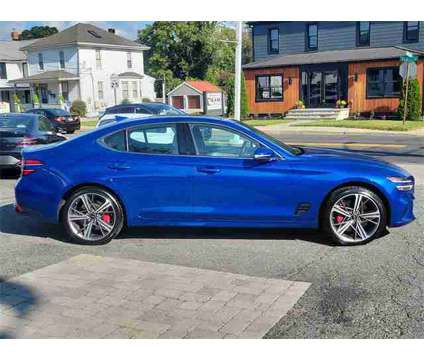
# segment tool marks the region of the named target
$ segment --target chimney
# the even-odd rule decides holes
[[[16,31],[12,31],[11,34],[11,39],[14,41],[19,41],[20,32]]]
[[[108,28],[108,32],[114,34],[115,34],[115,29],[113,28]]]

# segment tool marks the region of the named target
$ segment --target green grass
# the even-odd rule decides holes
[[[95,127],[98,121],[98,119],[82,119],[81,122],[81,126],[84,127]]]
[[[401,120],[319,120],[311,122],[300,124],[294,124],[290,126],[303,127],[339,127],[346,128],[369,129],[375,130],[396,131],[404,131],[413,130],[417,129],[424,128],[424,121],[407,121],[404,128],[403,124]]]
[[[246,125],[255,126],[266,126],[271,125],[286,124],[290,122],[292,122],[292,120],[276,119],[272,119],[266,120],[268,119],[261,120],[257,119],[255,120],[243,120],[242,122],[248,124]]]

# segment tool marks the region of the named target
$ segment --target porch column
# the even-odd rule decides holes
[[[58,95],[57,102],[62,108],[64,107],[64,103],[61,103],[61,97],[63,97],[63,94],[62,83],[59,79],[58,81]]]

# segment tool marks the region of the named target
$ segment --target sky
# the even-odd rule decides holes
[[[42,26],[46,25],[51,26],[55,26],[60,31],[77,23],[72,21],[0,21],[0,41],[10,40],[10,33],[14,30],[21,32],[22,30],[29,29],[34,26]],[[89,22],[94,25],[105,29],[110,28],[115,28],[117,34],[134,41],[137,37],[137,31],[140,29],[153,22],[143,21],[102,21],[100,22]]]

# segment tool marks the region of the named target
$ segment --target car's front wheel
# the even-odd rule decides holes
[[[110,192],[104,189],[90,186],[75,191],[67,200],[61,212],[61,218],[67,234],[72,242],[87,245],[96,245],[105,244],[109,242],[120,233],[124,224],[124,212],[117,198]]]
[[[356,245],[366,243],[380,236],[386,228],[387,222],[387,212],[384,204],[379,195],[368,189],[357,186],[351,186],[338,189],[333,192],[324,206],[322,214],[322,224],[324,229],[338,245]]]

